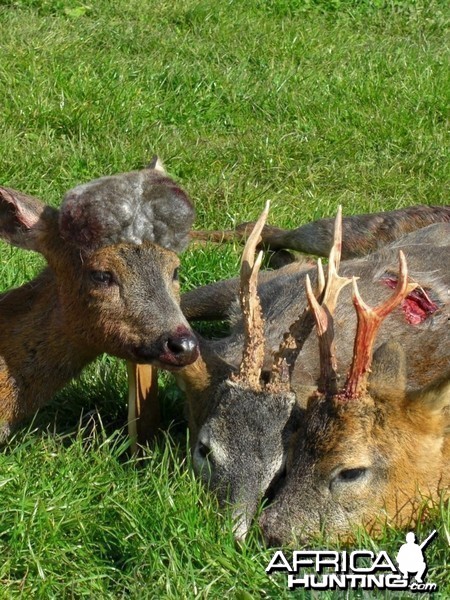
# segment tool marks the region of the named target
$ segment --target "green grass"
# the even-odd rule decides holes
[[[0,183],[34,194],[57,207],[66,189],[95,177],[141,167],[157,152],[193,198],[197,211],[196,228],[226,228],[257,216],[266,199],[272,199],[271,223],[288,227],[334,213],[339,203],[347,214],[421,204],[447,204],[444,192],[449,179],[446,116],[448,101],[448,7],[444,0],[230,0],[226,2],[183,0],[97,0],[0,0]],[[234,548],[229,514],[219,515],[216,505],[193,478],[187,456],[181,396],[165,376],[165,425],[172,424],[172,436],[137,463],[128,460],[123,426],[126,417],[124,368],[105,356],[90,367],[0,453],[0,598],[261,598],[288,598],[284,577],[267,578],[264,571],[271,554],[260,547],[255,531],[242,549]],[[183,285],[188,288],[237,273],[239,247],[190,249],[183,256]],[[429,548],[430,580],[439,583],[442,597],[450,595],[448,532],[450,527],[449,509],[442,507],[423,527],[423,535],[436,525],[441,535]],[[29,280],[43,264],[39,257],[0,244],[1,290]],[[360,544],[396,552],[405,533],[391,531],[378,543],[363,539]]]

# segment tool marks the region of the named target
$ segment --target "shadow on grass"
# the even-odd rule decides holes
[[[128,445],[127,420],[127,376],[124,362],[108,356],[103,356],[84,370],[80,377],[72,381],[49,402],[32,416],[21,423],[8,444],[10,448],[23,443],[28,439],[51,435],[60,438],[64,446],[71,443],[81,434],[87,440],[98,431],[102,431],[104,435],[109,436],[119,431],[124,443]],[[184,397],[168,374],[162,373],[159,376],[159,400],[161,408],[161,423],[160,432],[155,440],[155,444],[164,443],[165,433],[169,431],[172,438],[184,448],[187,432],[187,423],[184,414]]]

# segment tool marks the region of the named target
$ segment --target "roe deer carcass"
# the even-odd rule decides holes
[[[227,499],[235,505],[236,534],[243,538],[260,499],[283,471],[291,435],[302,423],[304,408],[320,377],[319,351],[312,331],[314,321],[308,307],[303,282],[307,273],[318,286],[314,266],[293,263],[277,271],[259,274],[258,297],[246,301],[253,309],[243,305],[244,319],[235,305],[231,311],[235,326],[228,337],[218,340],[200,339],[201,355],[196,362],[180,371],[176,376],[179,385],[186,391],[192,440],[194,467],[218,494],[223,503]],[[414,393],[443,376],[450,362],[450,341],[448,322],[450,275],[447,260],[450,243],[450,224],[440,223],[411,233],[366,257],[344,261],[341,266],[344,276],[357,275],[362,293],[376,303],[384,299],[398,280],[397,254],[401,247],[408,257],[411,279],[417,285],[381,326],[378,339],[380,345],[390,340],[400,340],[408,356],[405,378],[405,392]],[[238,282],[231,280],[191,291],[182,298],[182,306],[187,317],[207,316],[231,303],[237,294]],[[345,375],[351,363],[356,322],[350,305],[350,290],[346,287],[342,291],[343,301],[337,306],[334,327],[340,360],[340,372]],[[255,246],[255,239],[248,238],[252,246],[244,252],[242,297],[248,294],[249,284],[245,273],[253,269],[245,266]],[[390,215],[366,215],[358,218],[384,226]],[[261,302],[262,314],[257,328],[247,320]],[[353,243],[359,236],[360,227],[356,227],[352,237]],[[450,211],[442,209],[441,218],[449,218]],[[324,240],[323,251],[331,245],[330,240]],[[411,212],[404,219],[405,224],[413,217]]]
[[[343,218],[343,237],[342,256],[344,260],[363,257],[375,252],[409,234],[433,224],[450,223],[450,206],[429,206],[419,205],[390,211],[349,216]],[[290,250],[313,256],[328,257],[333,244],[334,218],[323,218],[291,230],[287,230],[266,224],[261,231],[259,247],[274,253],[269,262],[279,267],[294,260]],[[200,287],[184,294],[181,299],[182,310],[189,320],[200,319],[222,319],[230,316],[230,306],[237,297],[239,285],[239,279],[221,281]],[[190,235],[194,242],[208,241],[217,243],[242,241],[246,239],[256,223],[251,222],[238,225],[235,230],[213,231],[192,231]],[[273,277],[278,277],[283,271],[267,271],[260,274],[261,283]],[[287,269],[287,273],[300,271],[300,264],[296,263]]]
[[[59,211],[34,198],[8,188],[0,187],[0,237],[14,245],[41,253],[49,265],[31,282],[0,295],[0,440],[4,440],[20,420],[34,412],[99,354],[105,352],[135,363],[147,363],[180,367],[193,362],[198,356],[197,340],[179,307],[178,253],[186,246],[194,213],[192,205],[183,190],[167,176],[159,160],[154,160],[148,169],[97,179],[67,192]]]
[[[408,284],[406,258],[400,249],[398,279],[393,295],[373,309],[362,300],[355,277],[353,281],[353,301],[357,315],[357,325],[351,366],[343,386],[339,385],[337,356],[340,348],[334,339],[334,316],[337,298],[341,286],[349,281],[335,274],[328,277],[325,294],[321,303],[317,302],[307,278],[308,300],[316,321],[320,352],[320,376],[317,391],[309,399],[289,448],[284,481],[275,492],[273,504],[263,513],[260,523],[266,543],[277,546],[306,540],[324,533],[329,538],[351,539],[357,526],[363,526],[372,534],[377,534],[385,524],[401,527],[414,525],[424,514],[424,504],[450,498],[450,362],[442,366],[441,374],[419,389],[407,390],[407,375],[408,351],[421,354],[424,350],[420,345],[411,348],[405,341],[392,339],[382,344],[373,355],[373,349],[378,330],[383,322],[408,296],[415,283]]]

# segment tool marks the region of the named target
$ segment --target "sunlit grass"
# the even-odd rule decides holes
[[[95,177],[140,168],[157,152],[193,198],[197,211],[196,228],[227,228],[256,217],[267,199],[272,199],[271,223],[289,228],[318,217],[333,215],[339,203],[346,214],[391,209],[414,204],[444,204],[448,176],[448,140],[445,127],[448,98],[448,53],[444,42],[449,8],[442,0],[266,0],[230,0],[226,2],[183,0],[125,0],[84,3],[74,0],[0,0],[0,183],[34,195],[57,207],[66,189]],[[181,396],[167,376],[160,376],[164,394],[164,425],[172,433],[138,462],[129,459],[124,425],[126,420],[126,379],[123,364],[103,356],[22,429],[0,454],[0,598],[288,598],[285,576],[267,577],[264,570],[273,554],[261,547],[256,528],[242,548],[235,547],[229,513],[220,514],[214,499],[195,481],[190,466]],[[240,247],[210,246],[190,248],[183,257],[183,289],[237,274]],[[438,583],[443,598],[449,594],[449,511],[443,504],[419,531],[423,538],[436,526],[440,537],[428,550],[429,580]],[[0,244],[0,290],[28,281],[44,265],[41,257]],[[388,531],[379,542],[360,537],[361,547],[385,549],[395,555],[405,532]],[[298,591],[293,597],[311,597]]]

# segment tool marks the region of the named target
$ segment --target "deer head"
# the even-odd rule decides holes
[[[192,363],[198,357],[198,342],[179,307],[178,254],[187,243],[194,212],[187,195],[165,173],[160,161],[156,160],[146,169],[98,179],[77,187],[66,194],[60,210],[47,206],[38,200],[11,189],[0,186],[0,237],[14,245],[42,253],[49,266],[33,282],[3,294],[0,305],[0,423],[12,423],[32,412],[100,353],[105,352],[138,363],[147,363],[176,368]]]
[[[363,525],[372,533],[376,533],[381,523],[387,522],[399,526],[410,524],[417,518],[424,499],[437,499],[440,493],[448,494],[448,460],[450,456],[450,442],[449,438],[450,372],[444,373],[441,379],[413,392],[406,392],[406,358],[400,343],[386,342],[373,354],[373,346],[380,324],[402,301],[415,285],[408,284],[406,260],[400,251],[398,281],[395,292],[384,302],[373,310],[361,300],[355,279],[353,283],[353,300],[357,315],[357,325],[352,364],[343,389],[338,391],[336,384],[337,366],[333,344],[333,306],[326,301],[327,292],[335,287],[332,279],[328,279],[325,297],[320,306],[308,288],[308,299],[316,320],[320,351],[321,377],[317,392],[310,398],[298,429],[292,439],[286,462],[286,476],[276,492],[273,504],[263,513],[260,522],[264,537],[269,544],[278,545],[304,540],[321,533],[348,539],[356,525]]]
[[[239,295],[244,327],[244,348],[241,362],[237,371],[223,375],[226,370],[216,358],[204,353],[198,364],[186,368],[180,376],[191,388],[194,380],[200,383],[198,392],[209,397],[198,404],[208,406],[208,410],[201,420],[203,424],[199,430],[193,454],[194,469],[217,495],[222,503],[230,502],[234,508],[236,538],[243,539],[260,501],[273,481],[282,473],[289,439],[296,427],[300,411],[290,387],[290,370],[314,324],[309,310],[305,310],[285,334],[273,359],[271,369],[266,378],[262,377],[264,357],[264,322],[257,290],[257,282],[262,253],[255,258],[255,250],[268,213],[268,204],[264,210],[247,241],[242,257]],[[319,295],[324,285],[323,271],[320,266],[318,279]],[[333,252],[338,256],[341,242],[337,238]],[[197,395],[191,404],[199,400]]]
[[[179,308],[178,258],[176,254],[187,242],[193,211],[186,194],[163,172],[159,162],[159,167],[98,179],[75,188],[67,193],[59,211],[23,194],[7,188],[0,188],[0,235],[12,244],[43,253],[56,280],[61,322],[72,340],[83,343],[97,353],[104,352],[139,362],[157,362],[162,364],[181,365],[196,359],[196,341]],[[89,326],[82,327],[89,319]]]

